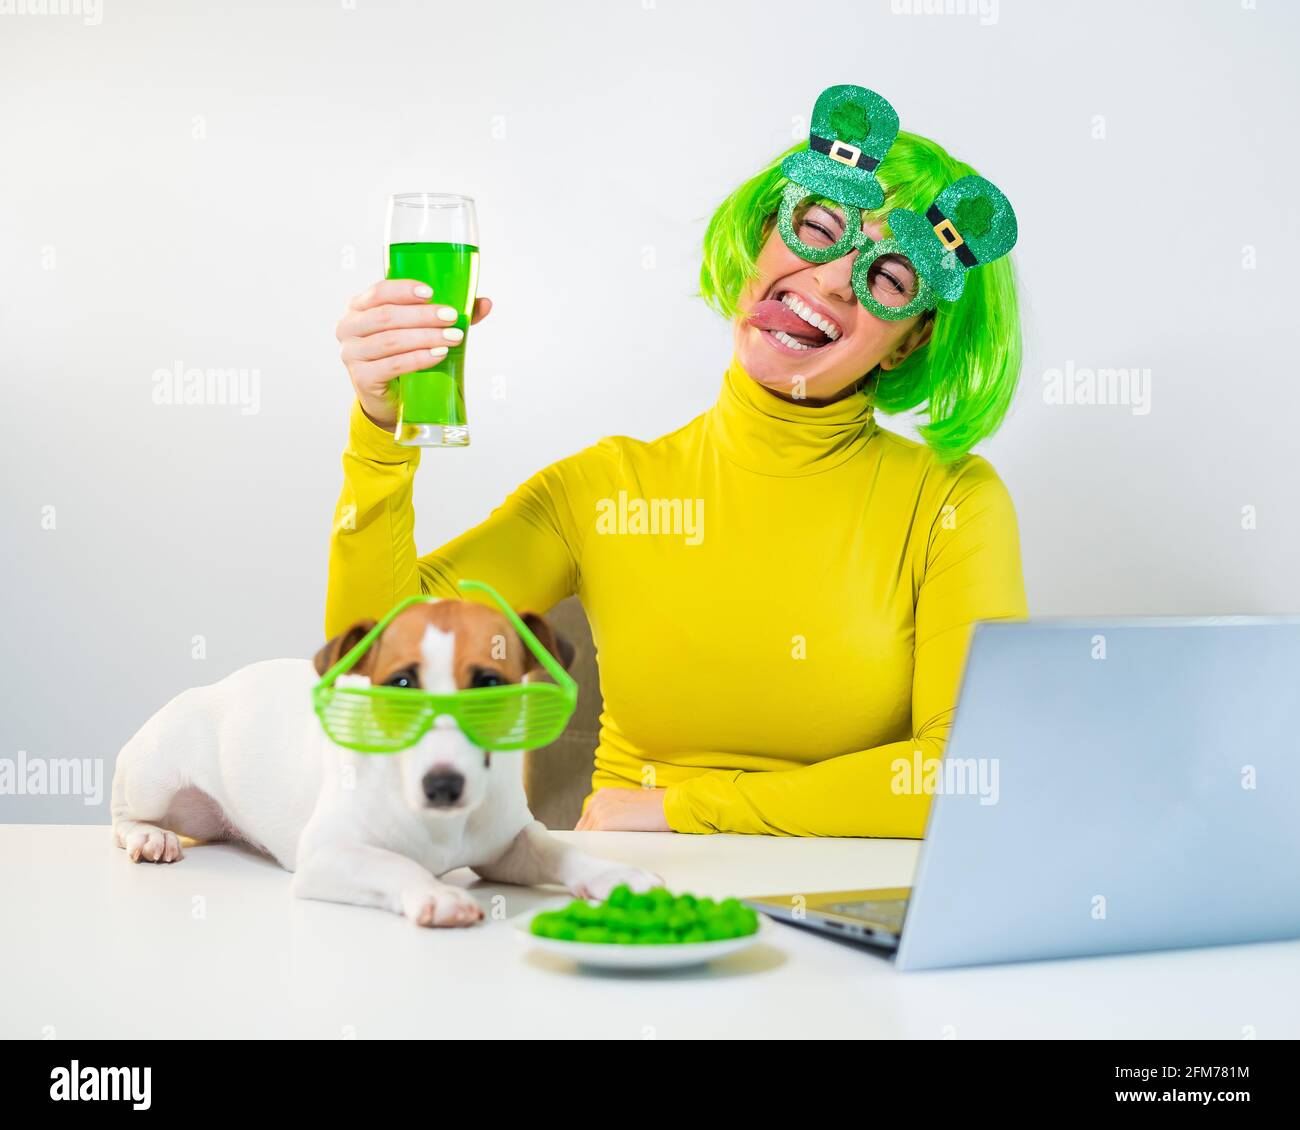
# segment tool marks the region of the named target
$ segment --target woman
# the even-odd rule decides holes
[[[455,597],[462,576],[490,581],[515,607],[545,610],[572,593],[582,598],[599,652],[604,709],[592,783],[579,829],[921,837],[929,804],[924,775],[913,770],[942,756],[972,623],[1026,615],[1016,522],[1009,494],[989,464],[968,450],[1001,424],[1021,364],[1017,301],[1006,251],[1015,240],[1015,219],[1002,194],[931,141],[898,131],[893,107],[862,87],[839,86],[819,97],[809,137],[730,194],[706,228],[700,290],[734,325],[734,351],[716,405],[681,428],[652,442],[612,436],[535,474],[478,526],[422,558],[415,553],[412,487],[420,450],[394,444],[391,381],[444,355],[444,319],[420,283],[383,281],[352,301],[336,330],[357,396],[344,458],[345,481],[331,546],[327,632],[332,635],[418,591]],[[878,428],[874,415],[926,404],[921,444]],[[491,309],[481,298],[474,321]]]

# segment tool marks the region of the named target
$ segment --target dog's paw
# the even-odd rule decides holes
[[[117,830],[118,844],[124,848],[131,862],[172,863],[184,858],[179,837],[173,832],[146,823],[130,822]]]
[[[419,927],[457,927],[472,926],[484,918],[484,912],[471,895],[457,888],[449,887],[434,891],[410,892],[402,897],[403,912],[410,921]]]
[[[616,886],[625,885],[634,893],[643,893],[653,888],[665,886],[664,879],[653,873],[632,867],[612,867],[606,870],[581,878],[570,886],[570,891],[575,897],[588,899],[603,900],[607,898]]]

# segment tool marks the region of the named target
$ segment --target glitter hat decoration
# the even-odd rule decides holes
[[[837,85],[826,88],[817,98],[811,119],[808,150],[792,154],[783,160],[781,170],[784,176],[810,190],[845,204],[870,209],[880,207],[885,195],[874,173],[898,135],[899,119],[892,105],[879,94],[857,85]]]
[[[968,269],[992,262],[1008,253],[1016,242],[1018,231],[1016,217],[1006,196],[984,177],[971,175],[959,179],[941,191],[923,216],[905,208],[890,211],[888,221],[893,237],[933,291],[945,301],[955,301],[962,294]]]
[[[897,309],[880,306],[868,295],[861,300],[880,317],[900,318],[934,306],[935,300],[955,301],[963,292],[968,270],[1004,257],[1016,243],[1018,231],[1015,214],[1005,195],[986,178],[969,174],[943,189],[923,215],[899,207],[888,212],[891,238],[882,244],[858,234],[850,243],[864,248],[867,266],[886,253],[906,254],[925,285],[908,304]],[[857,85],[834,85],[822,91],[814,106],[807,148],[783,158],[780,171],[794,186],[847,206],[873,210],[884,204],[884,191],[875,173],[898,136],[899,118],[891,104],[873,91]],[[814,252],[799,243],[790,225],[799,188],[788,188],[782,211],[782,236],[795,252],[812,261],[823,262],[849,252],[837,243]],[[855,217],[850,226],[856,231],[860,226]]]

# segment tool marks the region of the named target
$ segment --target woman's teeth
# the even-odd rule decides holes
[[[772,335],[778,340],[791,349],[805,351],[817,348],[799,341],[783,331],[777,330],[772,330]]]
[[[781,296],[781,302],[792,310],[802,319],[825,334],[828,339],[833,342],[841,336],[842,330],[838,325],[818,315],[790,291]],[[781,334],[777,334],[778,338],[784,339]]]

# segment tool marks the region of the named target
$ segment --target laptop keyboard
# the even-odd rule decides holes
[[[889,900],[860,900],[822,905],[817,909],[863,920],[871,923],[883,926],[895,932],[901,931],[906,907],[906,900],[899,899]]]

